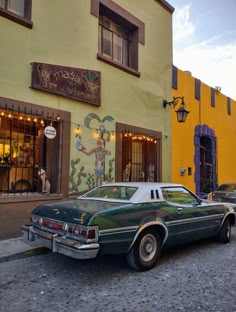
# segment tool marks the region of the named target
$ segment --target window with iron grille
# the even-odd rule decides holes
[[[122,158],[123,176],[122,178],[123,182],[152,182],[160,180],[157,173],[157,166],[158,144],[158,140],[141,134],[136,135],[131,135],[124,133],[122,143],[122,151],[123,149]]]
[[[116,158],[115,179],[116,181],[131,182],[156,182],[161,181],[161,133],[157,131],[123,124],[116,122],[116,131],[118,134],[116,137]]]
[[[49,118],[39,118],[39,116],[6,110],[2,110],[0,114],[0,194],[31,193],[60,193],[60,174],[58,168],[59,160],[60,120]],[[46,126],[53,126],[57,132],[56,138],[48,139],[44,134],[44,130]]]
[[[32,28],[31,16],[32,0],[0,0],[0,15],[5,17],[11,20],[29,28]]]

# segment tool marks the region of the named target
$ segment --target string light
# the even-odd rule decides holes
[[[123,137],[129,138],[133,140],[134,141],[136,140],[141,142],[145,141],[157,144],[159,138],[158,134],[157,136],[153,136],[145,134],[137,133],[132,133],[131,131],[127,130],[120,132],[118,132],[114,130],[108,130],[104,129],[102,134],[107,134],[112,136],[114,137],[116,133],[122,133]],[[96,132],[92,135],[95,137],[98,137],[100,128],[94,128],[88,127],[84,125],[78,124],[76,124],[68,120],[62,120],[63,122],[67,122],[71,124],[76,126],[75,131],[74,129],[75,134],[79,134],[81,131],[81,127],[91,130]],[[45,120],[42,118],[44,114],[42,110],[42,114],[32,114],[33,118],[27,117],[27,121],[34,121],[36,124],[38,121],[43,127],[45,124]],[[59,114],[56,115],[54,119],[51,117],[49,117],[49,113],[48,116],[44,118],[49,121],[50,119],[50,125],[54,124],[53,123],[53,119],[55,121],[61,121]],[[1,116],[5,116],[5,114],[4,110],[8,111],[7,106],[5,110],[3,107],[3,111],[0,114]],[[39,122],[37,118],[33,116],[36,115],[41,116],[41,120]],[[22,115],[18,116],[19,120],[23,120],[23,119]],[[7,117],[12,118],[12,114],[10,112]],[[26,111],[25,114],[27,115]],[[20,113],[19,111],[18,114]]]
[[[121,133],[124,135],[123,136],[127,138],[131,138],[134,142],[136,140],[139,141],[143,141],[141,142],[145,141],[149,142],[154,143],[156,144],[158,139],[157,137],[145,135],[137,134],[125,131]]]

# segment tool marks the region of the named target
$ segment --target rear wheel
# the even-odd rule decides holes
[[[137,239],[130,251],[126,257],[128,264],[133,268],[138,271],[142,271],[151,269],[156,263],[160,255],[161,247],[161,242],[160,235],[155,230],[151,229],[142,232]]]
[[[224,222],[220,230],[217,235],[217,240],[223,243],[229,243],[231,239],[231,224],[229,218],[227,218]]]

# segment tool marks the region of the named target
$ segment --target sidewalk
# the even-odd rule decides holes
[[[0,241],[0,263],[3,262],[17,259],[40,254],[50,252],[46,248],[42,246],[35,242],[29,242],[27,243],[23,242],[23,238],[21,236],[20,238],[16,238],[5,240]]]

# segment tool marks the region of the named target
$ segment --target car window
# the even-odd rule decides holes
[[[126,200],[130,200],[131,198],[137,190],[137,187],[117,186],[103,186],[96,188],[85,194],[81,197],[98,198],[111,199]]]
[[[236,192],[236,184],[223,184],[219,186],[217,190],[217,191],[232,192]]]
[[[165,200],[171,202],[178,204],[183,205],[197,204],[198,202],[196,197],[186,189],[182,187],[164,187],[166,188],[162,188],[162,193]]]

